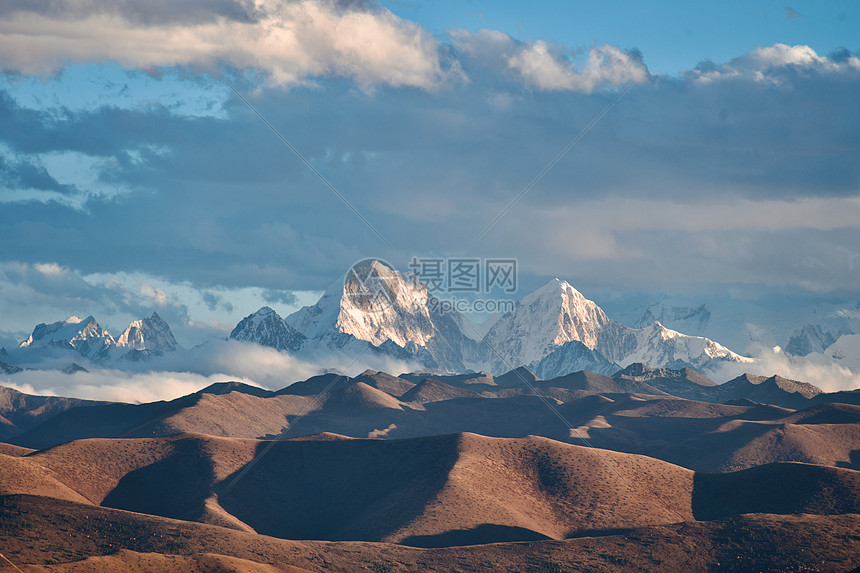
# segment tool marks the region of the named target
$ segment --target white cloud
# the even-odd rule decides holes
[[[57,370],[35,370],[0,379],[1,384],[29,394],[62,396],[89,399],[136,403],[174,399],[197,391],[213,383],[234,380],[236,378],[221,374],[207,376],[186,372],[158,372],[132,373],[115,370],[97,370],[72,374],[65,374]],[[243,382],[256,385],[252,380],[239,380]]]
[[[274,85],[306,84],[308,77],[331,75],[350,77],[366,89],[380,83],[396,86],[415,86],[427,88],[437,85],[444,77],[437,50],[437,41],[418,24],[398,17],[384,9],[364,10],[352,7],[340,10],[335,3],[322,0],[285,1],[281,0],[256,0],[251,19],[216,18],[201,22],[150,22],[131,19],[116,8],[91,5],[70,12],[52,11],[45,13],[18,11],[0,18],[0,68],[30,74],[45,74],[57,71],[69,62],[112,61],[128,67],[150,68],[169,66],[190,66],[212,70],[220,64],[262,70]]]
[[[842,62],[821,56],[812,48],[806,45],[789,45],[778,43],[771,46],[759,47],[721,66],[704,65],[690,72],[693,78],[701,83],[734,78],[742,78],[777,84],[781,83],[780,72],[791,68],[829,72],[860,71],[860,58],[852,54],[848,55]]]
[[[134,403],[173,399],[199,390],[215,382],[235,381],[274,390],[325,372],[333,372],[355,376],[369,368],[396,374],[420,370],[420,366],[368,352],[357,357],[344,353],[332,353],[315,357],[313,361],[301,360],[283,352],[250,343],[222,339],[212,340],[192,350],[180,350],[143,362],[114,362],[107,368],[70,354],[64,357],[48,357],[38,364],[44,370],[28,370],[12,375],[0,376],[0,384],[31,394],[63,396]],[[70,363],[73,358],[89,370],[66,375],[60,370]]]
[[[818,354],[801,357],[792,356],[775,349],[757,348],[752,354],[755,360],[754,365],[737,365],[726,363],[714,376],[715,380],[723,381],[731,379],[744,373],[750,373],[766,376],[778,375],[787,379],[810,383],[827,392],[860,389],[860,373],[828,357]]]
[[[614,46],[608,45],[591,48],[586,63],[578,70],[572,67],[567,59],[558,55],[551,53],[549,45],[543,41],[537,41],[509,58],[508,65],[519,73],[527,84],[541,90],[551,91],[566,90],[580,91],[588,93],[601,86],[617,86],[628,82],[643,83],[648,81],[648,72],[641,59]]]
[[[828,60],[819,56],[811,47],[804,45],[791,46],[778,43],[772,46],[755,48],[745,58],[753,65],[749,66],[760,69],[790,65],[799,65],[803,66],[816,65],[826,65],[831,64]]]
[[[579,65],[568,57],[569,50],[539,39],[531,44],[521,42],[500,31],[484,29],[473,32],[455,28],[448,33],[458,54],[474,59],[482,65],[492,67],[501,73],[516,74],[528,87],[543,91],[576,91],[589,93],[601,87],[622,85],[629,82],[646,83],[650,75],[637,52],[626,52],[615,46],[607,45],[591,48],[584,62]]]

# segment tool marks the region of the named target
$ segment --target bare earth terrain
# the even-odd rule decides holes
[[[42,408],[45,402],[9,394],[6,417],[23,421],[26,408],[40,407],[38,423],[26,422],[0,446],[0,548],[0,570],[47,571],[506,571],[729,570],[848,571],[860,565],[860,409],[849,392],[832,397],[785,379],[741,377],[722,390],[695,372],[629,370],[614,377],[577,373],[549,381],[524,378],[522,372],[503,377],[407,375],[397,377],[370,371],[354,379],[326,375],[273,392],[225,383],[175,401],[140,405],[58,402],[51,414]]]

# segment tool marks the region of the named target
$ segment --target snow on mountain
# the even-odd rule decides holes
[[[306,338],[293,328],[272,309],[266,306],[248,316],[238,323],[229,336],[230,339],[252,342],[279,350],[294,352],[300,350]]]
[[[377,346],[389,340],[402,347],[411,342],[423,347],[434,335],[433,321],[431,317],[426,286],[416,280],[408,280],[398,272],[378,261],[371,261],[365,265],[352,268],[342,286],[329,289],[315,305],[304,307],[286,318],[288,323],[309,338],[318,338],[331,331],[344,333]]]
[[[154,311],[151,316],[132,322],[116,340],[116,346],[120,348],[127,348],[137,351],[145,351],[149,353],[158,355],[176,350],[177,344],[169,325]]]
[[[846,368],[854,372],[860,372],[860,334],[841,335],[836,341],[821,352],[826,357],[832,360],[841,367]]]
[[[597,344],[600,331],[612,322],[595,303],[587,299],[567,282],[556,278],[534,292],[520,299],[512,310],[497,321],[485,336],[484,341],[498,358],[494,362],[492,369],[499,372],[509,370],[513,367],[537,363],[552,351],[570,341],[579,341],[592,350]]]
[[[707,338],[687,335],[665,328],[657,321],[643,328],[630,328],[609,318],[597,304],[587,299],[566,281],[555,279],[537,291],[522,298],[513,309],[495,324],[483,341],[497,358],[487,366],[491,371],[500,371],[513,365],[526,365],[543,378],[562,375],[581,369],[610,373],[633,362],[641,362],[653,367],[669,367],[690,366],[707,370],[720,362],[752,363],[752,359],[746,358]],[[701,308],[691,313],[681,312],[687,316],[706,317],[707,309]]]
[[[633,328],[643,328],[657,321],[666,327],[687,334],[709,338],[735,350],[756,352],[757,348],[780,346],[789,354],[800,356],[813,352],[820,353],[842,335],[860,333],[860,303],[852,299],[808,301],[786,293],[769,293],[759,298],[748,298],[725,293],[688,296],[678,295],[661,295],[655,300],[648,295],[638,294],[611,297],[599,302],[604,311],[615,320]]]
[[[68,348],[74,350],[83,356],[92,360],[100,360],[106,358],[110,350],[116,343],[112,336],[105,330],[101,328],[92,316],[82,319],[71,315],[67,319],[50,324],[41,323],[35,327],[32,334],[24,341],[19,344],[20,349],[34,350],[48,348]]]
[[[400,273],[379,260],[367,260],[352,267],[342,283],[329,289],[315,305],[306,306],[286,318],[286,322],[309,339],[307,351],[340,350],[350,346],[358,348],[354,341],[369,343],[375,352],[404,360],[416,360],[429,368],[444,370],[462,370],[466,359],[474,353],[476,343],[464,334],[458,325],[462,318],[457,312],[442,312],[436,308],[426,286],[412,273]]]
[[[649,327],[634,330],[637,342],[635,350],[623,359],[624,364],[641,363],[654,367],[681,368],[688,365],[698,370],[708,370],[721,361],[752,364],[755,360],[737,354],[718,343],[703,337],[685,335],[665,327],[657,321]]]
[[[803,356],[813,353],[822,353],[843,335],[860,334],[860,302],[853,308],[843,308],[828,309],[822,312],[820,308],[807,324],[793,331],[785,347],[785,351],[796,356]]]
[[[482,341],[494,324],[503,316],[501,313],[496,312],[491,314],[484,321],[477,322],[459,313],[453,314],[452,316],[463,334],[469,338],[477,342]]]

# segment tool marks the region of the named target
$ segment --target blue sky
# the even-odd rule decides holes
[[[404,269],[412,256],[517,257],[522,294],[559,275],[596,300],[668,293],[693,299],[727,295],[758,299],[778,293],[794,301],[857,300],[860,293],[860,8],[852,2],[649,2],[397,2],[196,0],[177,3],[138,0],[121,3],[45,1],[3,3],[0,22],[0,341],[11,345],[38,323],[91,313],[113,330],[157,309],[187,346],[223,332],[265,303],[284,313],[309,302],[357,260],[377,255]],[[628,87],[628,91],[548,173],[476,243],[471,242],[579,132]],[[225,78],[370,222],[371,229],[312,173],[228,87]]]
[[[586,48],[592,45],[612,44],[624,48],[635,48],[646,54],[649,69],[655,73],[674,74],[694,68],[701,60],[726,61],[761,46],[779,43],[809,45],[824,55],[840,47],[856,47],[858,43],[858,7],[849,1],[835,2],[694,2],[675,1],[631,2],[620,0],[601,2],[531,2],[526,9],[522,2],[510,1],[483,2],[447,0],[416,2],[393,0],[382,4],[402,17],[420,21],[431,32],[442,37],[453,27],[474,31],[484,28],[497,29],[522,40],[552,40],[572,49]]]

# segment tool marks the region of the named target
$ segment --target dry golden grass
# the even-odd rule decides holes
[[[0,454],[17,457],[24,456],[37,451],[33,449],[0,442]]]
[[[25,494],[30,494],[84,503],[89,503],[88,499],[56,478],[50,470],[27,458],[16,457],[0,454],[0,495]]]
[[[490,438],[469,433],[401,440],[359,440],[330,435],[317,439],[270,442],[189,434],[163,438],[79,440],[24,457],[0,456],[0,493],[34,494],[293,539],[384,541],[427,547],[517,540],[562,539],[589,531],[648,526],[753,512],[780,513],[839,513],[860,511],[860,472],[812,465],[776,464],[732,474],[705,475],[649,457],[576,446],[540,437]]]
[[[168,555],[156,553],[140,553],[123,549],[109,555],[88,558],[78,562],[52,566],[27,566],[22,569],[28,573],[48,572],[89,573],[147,573],[164,572],[191,573],[308,573],[309,570],[287,565],[271,565],[234,557],[209,553],[190,555]]]
[[[253,571],[262,564],[286,572],[289,565],[312,571],[364,572],[369,571],[405,572],[492,571],[725,571],[844,572],[860,566],[860,515],[746,515],[723,520],[644,527],[561,541],[541,541],[427,549],[382,543],[289,541],[222,528],[31,496],[0,497],[0,544],[4,554],[25,571],[149,571],[157,573],[188,571],[230,571],[229,567]],[[210,555],[227,556],[234,560],[219,558],[206,562]],[[155,554],[180,557],[175,560],[161,559]]]

